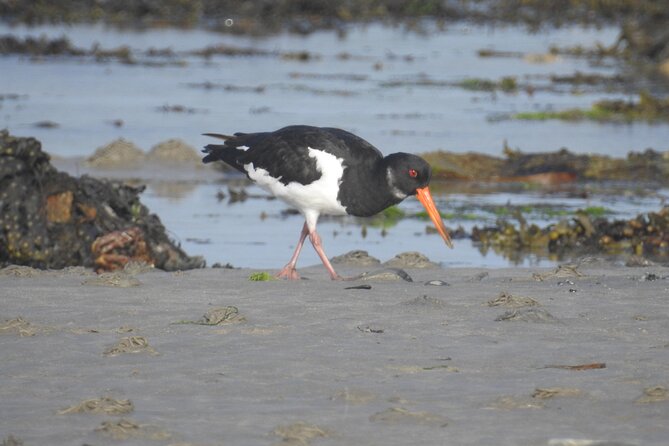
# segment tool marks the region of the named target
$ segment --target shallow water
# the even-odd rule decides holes
[[[218,184],[197,185],[177,199],[166,196],[163,189],[154,185],[147,188],[142,200],[151,210],[159,215],[166,226],[189,254],[205,256],[209,265],[217,262],[224,264],[229,262],[238,267],[279,268],[290,258],[303,224],[303,216],[283,213],[289,208],[282,201],[259,198],[249,199],[242,203],[230,203],[226,200],[220,201],[215,197],[218,191],[228,192],[226,188]],[[432,225],[430,221],[404,217],[395,225],[384,228],[367,219],[325,217],[320,220],[318,228],[326,252],[330,257],[358,249],[365,250],[382,261],[388,260],[403,251],[418,251],[447,267],[465,266],[498,267],[513,265],[520,266],[551,266],[570,259],[547,258],[534,255],[525,256],[519,261],[513,261],[491,250],[483,253],[468,239],[457,239],[453,250],[448,249],[437,234],[425,232]],[[438,207],[445,213],[460,213],[464,217],[447,220],[446,225],[452,229],[461,226],[469,232],[474,225],[494,224],[500,208],[543,205],[567,212],[593,207],[601,207],[612,211],[610,218],[631,218],[640,213],[658,209],[669,199],[669,190],[659,190],[656,194],[639,196],[599,195],[588,198],[569,197],[564,194],[546,194],[540,191],[527,193],[451,194],[435,197]],[[301,256],[299,265],[309,265],[321,263],[307,242]],[[417,200],[410,198],[399,205],[408,216],[420,212],[423,208]],[[544,225],[557,221],[558,217],[549,218],[539,213],[523,215],[529,222]],[[267,196],[260,188],[252,187],[247,189],[250,195]],[[474,212],[474,218],[466,216]]]
[[[75,47],[90,49],[96,42],[105,50],[128,44],[143,62],[166,62],[141,55],[148,49],[172,48],[181,66],[124,65],[116,61],[99,63],[88,58],[0,56],[0,94],[20,94],[18,99],[0,101],[0,127],[7,127],[13,134],[38,137],[46,151],[59,156],[84,156],[115,138],[124,137],[146,150],[164,140],[177,137],[198,148],[209,142],[202,132],[265,131],[296,123],[341,127],[359,134],[387,153],[402,151],[415,153],[440,149],[459,152],[474,151],[500,155],[504,142],[525,151],[553,151],[563,147],[579,153],[604,153],[621,157],[631,150],[668,150],[669,126],[638,123],[627,125],[497,120],[501,114],[547,108],[586,107],[601,98],[633,98],[632,92],[604,92],[594,89],[572,94],[569,88],[511,94],[468,91],[457,87],[410,85],[421,78],[452,83],[471,78],[498,80],[504,76],[516,76],[519,83],[546,87],[550,74],[567,75],[579,72],[612,75],[621,69],[613,62],[561,56],[548,63],[534,63],[519,57],[480,58],[476,52],[483,49],[545,55],[550,47],[609,45],[617,38],[616,30],[608,28],[598,30],[569,27],[529,35],[522,28],[455,25],[421,34],[379,25],[352,27],[344,35],[324,30],[305,37],[286,34],[262,38],[231,36],[196,30],[120,31],[99,26],[48,26],[33,28],[0,26],[0,34],[67,36]],[[302,225],[301,216],[280,216],[285,204],[259,199],[231,205],[216,201],[217,184],[205,184],[177,194],[151,185],[142,199],[190,253],[205,255],[209,264],[216,262],[263,268],[280,266],[290,255]],[[360,248],[383,260],[407,250],[417,250],[446,265],[501,266],[509,262],[495,253],[482,254],[467,240],[458,240],[454,252],[447,249],[437,236],[424,234],[429,222],[406,218],[383,234],[380,228],[369,227],[363,239],[360,224],[352,219],[323,220],[319,226],[329,256]],[[531,192],[518,194],[456,195],[438,198],[447,213],[469,204],[518,204],[544,202],[566,203],[570,209],[601,204],[626,217],[660,208],[662,195],[640,200],[630,197],[598,197],[571,203],[563,197]],[[219,44],[281,52],[307,51],[316,57],[305,62],[273,56],[225,57],[206,59],[185,52]],[[193,109],[190,114],[159,111],[164,105],[178,105]],[[299,264],[319,263],[314,251],[307,247]],[[552,265],[555,261],[528,257],[522,264]],[[46,120],[57,122],[58,128],[37,128],[34,123]],[[207,82],[228,88],[207,89],[190,85]],[[475,222],[454,220],[447,224],[470,228]],[[410,199],[402,207],[417,211],[419,204]],[[115,119],[124,121],[120,128],[111,124]],[[401,80],[409,85],[387,86]],[[484,221],[494,221],[494,215],[482,217]]]
[[[532,63],[520,58],[480,58],[477,53],[481,48],[543,55],[551,45],[593,47],[597,42],[608,45],[615,41],[617,31],[568,28],[529,34],[516,27],[495,28],[455,25],[424,35],[379,25],[352,28],[344,37],[326,30],[302,37],[287,34],[264,38],[237,37],[194,30],[119,31],[98,26],[11,28],[0,24],[0,34],[67,36],[76,47],[89,49],[97,42],[104,49],[127,45],[137,52],[155,48],[172,48],[176,53],[221,44],[283,52],[304,50],[321,57],[305,62],[272,57],[214,57],[210,60],[178,53],[185,66],[158,67],[95,62],[69,58],[44,58],[36,62],[25,56],[0,57],[0,93],[17,93],[26,96],[17,101],[4,101],[0,123],[18,134],[38,137],[48,150],[59,155],[85,155],[116,137],[128,138],[146,150],[163,140],[178,136],[198,148],[208,142],[202,132],[264,131],[295,123],[336,126],[356,132],[388,153],[395,151],[420,152],[433,150],[472,151],[499,154],[504,142],[527,151],[552,151],[564,146],[576,152],[593,152],[623,155],[631,150],[666,149],[669,133],[667,126],[643,124],[621,125],[589,123],[490,121],[500,114],[546,108],[586,107],[601,97],[628,97],[619,93],[584,92],[580,94],[545,92],[508,94],[473,92],[450,86],[418,86],[384,87],[386,82],[427,78],[450,83],[473,77],[497,80],[504,76],[516,76],[519,82],[545,83],[549,74],[567,75],[577,71],[607,75],[617,72],[612,62],[596,65],[585,59],[559,57],[551,63]],[[195,109],[195,113],[167,113],[157,110],[164,105],[181,105]],[[187,84],[210,82],[232,87],[228,90],[195,88]],[[34,128],[32,123],[49,119],[61,125],[56,129]],[[125,123],[118,129],[109,123],[118,118]],[[346,74],[343,79],[318,75]],[[245,87],[261,87],[262,92],[248,91]]]

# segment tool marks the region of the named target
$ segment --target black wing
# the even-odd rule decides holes
[[[278,179],[284,184],[295,182],[302,184],[309,184],[319,179],[321,175],[314,158],[309,155],[309,148],[326,152],[342,159],[345,167],[381,161],[382,157],[381,152],[363,139],[343,130],[331,128],[322,128],[307,126],[289,126],[270,133],[236,133],[232,136],[208,134],[225,139],[224,145],[207,145],[204,151],[207,155],[202,161],[206,163],[220,159],[245,174],[246,172],[243,166],[250,163],[256,168],[263,168],[273,177]],[[242,150],[245,146],[249,149]]]

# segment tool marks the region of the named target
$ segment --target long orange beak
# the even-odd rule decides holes
[[[453,244],[446,228],[432,198],[429,188],[427,187],[416,189],[416,198],[422,203],[435,226],[447,245],[451,248],[453,248]]]

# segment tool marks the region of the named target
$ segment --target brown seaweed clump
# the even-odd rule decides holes
[[[547,185],[552,185],[575,181],[637,181],[642,180],[664,185],[669,184],[669,152],[660,152],[650,149],[640,152],[630,152],[626,158],[615,158],[604,155],[575,154],[564,148],[555,152],[545,153],[525,153],[505,146],[503,158],[489,155],[474,153],[466,153],[462,154],[440,151],[421,154],[432,166],[434,177],[438,179],[489,182],[520,182]]]
[[[528,225],[521,216],[517,216],[519,221],[517,226],[507,220],[499,220],[495,226],[480,228],[475,226],[472,231],[472,240],[485,250],[492,248],[512,259],[520,259],[523,253],[532,252],[559,256],[568,252],[622,254],[628,254],[669,260],[669,205],[657,212],[650,212],[629,220],[609,220],[601,217],[593,219],[584,212],[578,212],[573,219],[561,221],[543,228],[534,224]]]
[[[119,182],[106,181],[86,176],[75,178],[54,168],[50,163],[50,156],[42,151],[40,142],[33,138],[13,137],[4,129],[0,134],[0,265],[17,264],[35,267],[60,269],[69,266],[94,266],[109,265],[108,269],[121,267],[130,260],[141,260],[166,270],[189,269],[205,266],[201,257],[190,257],[170,240],[159,218],[138,201],[143,188],[132,187]],[[98,259],[102,255],[117,256],[113,262],[103,262],[108,258]]]

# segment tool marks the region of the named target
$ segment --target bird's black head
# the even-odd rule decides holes
[[[392,194],[400,201],[411,195],[415,195],[425,208],[428,215],[435,225],[436,228],[448,246],[452,247],[451,238],[442,220],[441,215],[435,205],[428,186],[431,176],[431,169],[428,163],[420,157],[414,155],[403,153],[398,153],[387,156],[384,160],[388,185]]]
[[[389,185],[394,195],[402,199],[412,195],[416,195],[418,189],[426,187],[429,184],[431,176],[431,169],[429,164],[421,158],[415,155],[404,153],[395,153],[385,157],[386,174]]]

